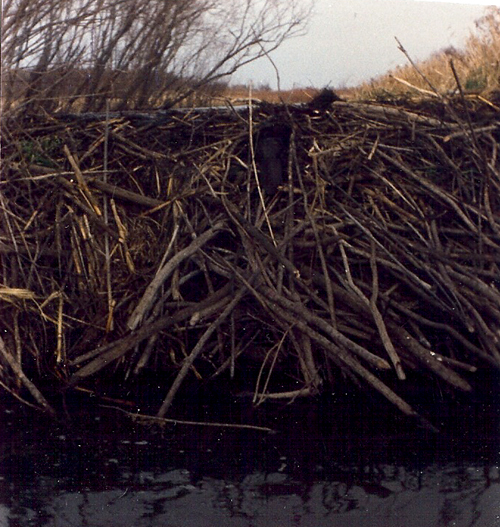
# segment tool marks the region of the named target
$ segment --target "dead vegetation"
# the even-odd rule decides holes
[[[285,2],[278,0],[228,0],[222,3],[211,0],[105,0],[98,2],[90,0],[36,0],[26,1],[6,0],[2,5],[2,110],[4,114],[10,111],[104,111],[106,104],[117,110],[171,107],[180,102],[188,102],[210,92],[239,68],[274,50],[286,39],[303,33],[311,8],[310,2],[293,0]]]
[[[383,394],[406,415],[417,415],[401,395],[411,371],[423,371],[455,390],[470,391],[470,376],[479,367],[500,368],[500,177],[497,154],[500,133],[494,104],[457,98],[439,101],[423,99],[419,105],[334,102],[327,110],[263,104],[243,111],[180,112],[43,116],[23,115],[4,123],[0,254],[2,269],[0,296],[2,387],[25,400],[29,391],[41,406],[51,408],[45,397],[30,379],[49,377],[55,386],[84,386],[112,368],[120,379],[130,379],[146,370],[170,372],[157,390],[163,399],[156,416],[165,416],[185,379],[232,378],[243,365],[256,364],[245,373],[256,404],[270,398],[291,399],[321,392],[340,373]],[[280,170],[277,192],[266,192],[271,172]]]
[[[451,61],[465,93],[471,96],[482,96],[491,101],[493,93],[496,101],[500,92],[500,7],[490,6],[476,23],[475,31],[471,33],[463,49],[450,47],[437,52],[427,59],[416,64],[408,63],[353,89],[350,96],[360,99],[374,99],[385,100],[389,98],[405,96],[419,96],[439,97],[439,95],[452,96],[458,94],[458,85],[450,67]]]

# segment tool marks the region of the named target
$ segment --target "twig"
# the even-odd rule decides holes
[[[199,340],[188,357],[184,361],[182,367],[172,385],[157,414],[157,417],[162,418],[167,412],[170,407],[175,396],[189,370],[198,356],[203,350],[206,343],[215,330],[218,328],[233,311],[235,307],[240,301],[246,293],[246,287],[242,287],[236,294],[232,301],[227,306],[215,322],[212,323]]]
[[[101,403],[100,407],[113,409],[121,412],[125,414],[135,421],[143,422],[145,424],[155,424],[164,425],[169,424],[189,426],[197,426],[221,428],[242,429],[266,432],[273,434],[277,432],[270,428],[253,425],[233,423],[205,422],[185,420],[167,418],[136,413],[132,413],[115,406],[103,405]]]
[[[181,262],[195,254],[200,248],[214,237],[224,226],[224,222],[219,222],[198,237],[187,247],[176,254],[162,267],[157,271],[154,278],[147,288],[138,304],[134,310],[127,323],[128,328],[132,330],[136,329],[153,303],[158,290],[165,281]]]
[[[8,351],[1,336],[0,337],[0,353],[1,355],[9,365],[18,378],[44,410],[53,415],[56,415],[55,411],[38,389],[26,376],[23,371],[20,364],[15,359]]]

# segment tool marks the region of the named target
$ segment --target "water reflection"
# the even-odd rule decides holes
[[[193,481],[192,475],[187,469],[178,469],[159,474],[145,471],[117,484],[115,488],[96,490],[85,488],[75,491],[61,490],[61,480],[42,476],[31,489],[26,489],[18,495],[19,502],[0,505],[0,521],[2,525],[23,526],[91,526],[95,527],[126,526],[246,526],[342,526],[431,527],[462,526],[493,527],[500,523],[500,485],[498,467],[469,467],[465,469],[452,465],[442,467],[432,466],[418,473],[394,466],[384,466],[379,483],[320,480],[307,485],[282,473],[265,474],[261,472],[251,473],[239,481],[230,481],[208,477]]]
[[[420,432],[377,433],[372,429],[354,432],[343,424],[339,429],[333,429],[309,413],[297,417],[295,410],[277,426],[286,432],[274,436],[246,431],[207,429],[174,429],[162,431],[132,425],[112,412],[82,412],[77,423],[55,425],[18,409],[15,413],[3,414],[0,460],[0,527],[115,527],[132,526],[143,527],[283,527],[491,527],[500,526],[500,442],[497,436],[480,432],[435,436]],[[490,430],[498,430],[497,424],[490,422]]]

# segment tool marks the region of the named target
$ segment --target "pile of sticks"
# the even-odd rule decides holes
[[[168,370],[157,416],[164,417],[186,378],[233,377],[241,364],[257,364],[248,369],[256,403],[271,398],[293,398],[317,393],[332,382],[336,372],[373,387],[409,416],[417,413],[397,392],[411,371],[425,371],[457,390],[470,391],[469,375],[479,367],[500,367],[500,171],[497,157],[500,138],[499,109],[487,99],[385,104],[336,101],[326,108],[260,105],[239,109],[120,115],[25,116],[3,123],[1,202],[0,365],[2,386],[20,398],[27,389],[46,410],[51,406],[25,372],[68,386],[78,386],[113,368],[127,379],[147,370]]]

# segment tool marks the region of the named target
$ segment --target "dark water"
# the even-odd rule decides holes
[[[83,398],[71,404],[69,421],[55,423],[40,414],[17,407],[3,407],[1,416],[0,471],[0,527],[31,526],[150,527],[324,527],[500,527],[500,409],[491,403],[466,406],[452,412],[443,407],[435,412],[446,414],[447,431],[437,434],[415,427],[390,410],[363,398],[347,399],[321,400],[293,405],[276,404],[255,410],[244,409],[239,400],[225,410],[223,416],[212,410],[200,411],[207,420],[250,421],[276,428],[276,434],[241,429],[171,426],[162,429],[135,424],[126,415]]]

